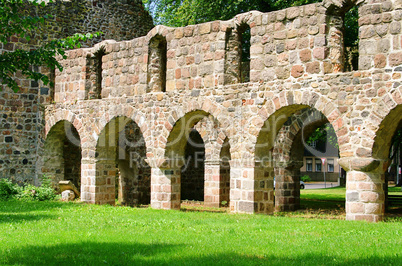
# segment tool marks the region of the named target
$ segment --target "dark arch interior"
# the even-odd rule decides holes
[[[47,136],[44,146],[43,167],[42,172],[46,177],[51,179],[56,189],[58,189],[58,182],[62,180],[70,180],[80,191],[81,179],[81,151],[79,134],[72,124],[66,121],[61,121],[52,127]]]
[[[307,142],[309,138],[317,129],[325,126],[328,122],[327,118],[320,112],[315,109],[308,106],[297,105],[282,108],[279,110],[266,121],[257,139],[256,154],[256,180],[258,180],[257,193],[256,201],[260,202],[258,208],[270,212],[274,203],[276,211],[292,211],[300,208],[300,178],[306,174],[306,166],[307,158],[311,158],[314,163],[317,162],[317,168],[311,168],[309,174],[315,173],[316,181],[322,182],[324,167],[326,171],[326,176],[330,182],[327,167],[331,170],[331,176],[334,175],[337,182],[339,173],[338,174],[337,160],[339,152],[337,148],[329,147],[332,145],[324,145],[326,149],[322,149],[318,151],[311,147]],[[334,145],[337,146],[337,138],[332,126],[327,126],[332,128]],[[322,157],[327,158],[325,166],[318,167]],[[274,187],[272,183],[275,176],[275,200],[272,195]],[[335,154],[329,154],[330,151]]]
[[[240,66],[241,76],[241,82],[249,82],[250,80],[250,58],[251,36],[251,32],[250,27],[249,25],[244,23],[238,29],[238,37],[240,41],[240,49],[239,50],[241,54],[241,62]]]
[[[204,165],[205,157],[205,148],[203,140],[197,130],[193,129],[190,132],[185,149],[185,162],[182,168],[181,181],[181,200],[187,200],[204,201],[204,183],[205,169]]]
[[[150,183],[151,169],[145,161],[146,157],[146,149],[145,142],[140,129],[134,121],[125,117],[117,117],[108,123],[102,132],[98,141],[96,156],[99,162],[99,166],[104,168],[98,172],[101,174],[98,178],[106,178],[105,183],[110,185],[108,189],[113,191],[113,197],[117,200],[118,204],[131,206],[146,205],[150,203]]]

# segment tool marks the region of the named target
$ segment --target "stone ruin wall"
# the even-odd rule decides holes
[[[293,114],[305,108],[313,108],[322,113],[335,129],[340,147],[340,163],[347,172],[347,219],[381,220],[384,213],[384,170],[387,164],[387,150],[380,147],[389,147],[390,139],[400,120],[401,88],[401,28],[402,3],[397,1],[367,1],[359,3],[360,44],[359,51],[359,71],[343,72],[342,14],[348,9],[336,2],[324,2],[269,13],[251,12],[239,15],[228,21],[218,21],[178,28],[157,26],[144,37],[122,42],[107,41],[92,48],[69,51],[69,59],[62,61],[65,71],[56,74],[55,104],[46,108],[46,133],[58,121],[67,120],[75,126],[81,136],[83,177],[85,181],[81,187],[83,201],[108,204],[112,197],[101,185],[114,177],[100,174],[103,166],[96,158],[97,138],[109,122],[120,116],[131,118],[140,128],[146,144],[147,162],[151,168],[151,207],[177,209],[180,205],[180,179],[181,165],[175,158],[183,156],[185,140],[180,139],[178,143],[170,143],[182,133],[177,128],[187,121],[199,117],[195,127],[200,133],[208,130],[209,134],[201,134],[206,145],[204,202],[212,206],[219,206],[219,191],[220,154],[224,141],[228,138],[230,146],[230,209],[235,212],[258,213],[269,213],[275,210],[294,210],[297,189],[289,180],[295,175],[294,168],[290,168],[292,139],[299,129],[297,125],[281,128],[284,122]],[[239,83],[238,47],[232,34],[245,23],[251,27],[251,40],[250,83]],[[102,89],[94,88],[97,82],[88,82],[87,77],[93,76],[87,62],[102,49]],[[284,196],[274,204],[273,175],[283,176],[281,187]],[[279,135],[289,139],[281,144],[274,141]],[[166,74],[157,64],[166,61]],[[212,117],[212,128],[203,118]],[[267,157],[271,166],[258,159]],[[286,160],[276,163],[275,155]],[[101,93],[94,99],[89,96],[95,92]],[[272,124],[279,126],[275,131],[271,129]],[[166,59],[160,55],[166,50]],[[279,151],[289,153],[274,155]],[[357,3],[345,2],[349,6]],[[167,81],[159,80],[165,76]]]
[[[177,126],[192,120],[205,143],[205,181],[204,202],[212,206],[218,206],[223,198],[215,192],[219,189],[219,174],[230,168],[230,208],[233,212],[270,213],[274,210],[290,210],[294,208],[297,190],[294,185],[291,150],[292,140],[300,128],[296,124],[282,127],[289,117],[306,108],[313,108],[324,115],[335,129],[340,147],[340,164],[347,172],[347,190],[346,205],[347,219],[381,220],[384,214],[385,193],[383,187],[388,151],[382,148],[390,146],[390,137],[399,125],[402,99],[401,85],[402,40],[401,36],[402,2],[398,1],[347,1],[343,4],[335,1],[329,1],[267,13],[253,12],[243,13],[228,21],[218,21],[178,28],[156,26],[146,36],[127,41],[106,41],[91,48],[68,51],[68,59],[61,61],[64,67],[63,72],[56,71],[55,102],[45,107],[45,134],[49,134],[59,121],[68,121],[76,128],[80,137],[82,151],[81,170],[81,192],[83,201],[95,203],[114,203],[114,171],[106,171],[105,165],[97,157],[99,139],[110,121],[118,117],[129,117],[139,126],[145,142],[147,163],[151,169],[151,206],[155,208],[176,209],[180,207],[180,179],[181,165],[176,158],[184,155],[184,139],[172,142],[181,133]],[[359,71],[344,72],[342,15],[353,4],[359,4],[360,45],[359,50]],[[238,29],[245,24],[251,27],[250,70],[250,82],[241,83],[239,79],[239,47],[235,40]],[[277,174],[282,176],[283,197],[274,203],[273,178]],[[223,143],[229,143],[229,167],[220,167]],[[166,62],[166,70],[161,69],[159,62]],[[268,165],[260,158],[269,158]],[[277,164],[273,158],[283,158]],[[272,131],[271,125],[279,126]],[[190,123],[185,131],[192,129]],[[166,51],[166,59],[161,55]]]
[[[39,15],[51,14],[53,18],[46,20],[46,24],[42,25],[37,31],[32,33],[33,37],[28,41],[17,36],[12,36],[7,44],[0,44],[0,53],[20,49],[34,49],[45,40],[67,37],[77,33],[92,33],[100,31],[104,34],[85,43],[84,47],[89,47],[105,39],[128,40],[145,35],[153,26],[152,18],[144,8],[141,0],[102,0],[98,1],[88,0],[73,0],[69,1],[57,0],[51,3],[30,12],[35,12]],[[37,177],[36,168],[37,157],[41,152],[41,145],[37,145],[44,142],[42,131],[45,123],[43,119],[44,104],[53,103],[54,88],[28,79],[17,73],[16,78],[21,90],[16,94],[4,86],[0,92],[0,177],[9,177],[18,182],[31,182]],[[48,73],[54,81],[54,74],[49,70],[40,67],[37,69],[43,73]]]

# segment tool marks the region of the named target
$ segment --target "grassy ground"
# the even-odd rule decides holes
[[[103,264],[122,265],[145,264],[174,264],[203,265],[220,264],[227,265],[238,264],[325,265],[329,264],[370,265],[386,264],[391,265],[400,265],[402,261],[400,249],[402,242],[402,219],[395,219],[390,222],[371,224],[364,222],[267,216],[263,215],[237,215],[225,213],[169,211],[138,208],[87,205],[80,203],[40,202],[0,202],[0,265],[98,265]]]

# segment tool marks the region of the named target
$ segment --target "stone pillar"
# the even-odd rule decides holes
[[[95,204],[108,204],[115,205],[115,192],[116,190],[115,183],[117,171],[116,164],[115,160],[102,159],[96,161],[96,166],[95,189]]]
[[[230,184],[230,211],[237,213],[247,213],[252,214],[256,212],[258,206],[255,202],[254,197],[254,171],[255,173],[254,165],[243,164],[242,162],[235,160],[231,160],[230,163],[231,167],[230,172],[231,179]]]
[[[81,162],[81,191],[80,193],[81,197],[81,201],[89,203],[95,203],[95,194],[96,188],[95,190],[96,170],[96,164],[94,159],[82,159]]]
[[[284,211],[294,211],[300,207],[300,169],[302,166],[302,162],[294,162],[287,164],[282,164],[276,167],[275,172],[275,183],[276,181],[275,190],[275,211],[281,212]]]
[[[256,213],[263,213],[268,214],[273,213],[274,209],[274,198],[273,179],[274,175],[273,174],[273,168],[268,165],[264,165],[264,162],[256,162],[254,179],[255,177],[254,198],[256,205],[257,203],[257,208]]]
[[[183,164],[183,160],[174,160],[170,161],[166,160],[161,167],[152,167],[151,172],[151,207],[157,209],[175,209],[179,210],[181,201],[181,168]],[[151,166],[155,164],[150,163]]]
[[[209,160],[204,162],[205,168],[205,172],[204,195],[204,205],[210,207],[219,207],[220,205],[221,200],[220,193],[220,161],[218,160]]]
[[[383,187],[385,181],[384,172],[388,165],[389,162],[377,160],[370,158],[343,158],[339,160],[340,165],[347,171],[346,192],[346,220],[365,220],[371,222],[381,221],[383,219],[385,210],[385,195]]]

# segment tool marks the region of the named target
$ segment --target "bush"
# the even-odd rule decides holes
[[[7,200],[13,198],[22,200],[29,201],[35,200],[40,201],[52,200],[56,198],[56,193],[51,184],[51,180],[45,177],[41,177],[42,185],[38,187],[34,186],[35,185],[28,184],[23,187],[19,187],[17,184],[13,184],[11,180],[5,179],[0,179],[0,200]]]
[[[304,182],[308,182],[312,180],[311,179],[308,175],[305,175],[300,178],[300,180]]]
[[[16,196],[21,191],[20,187],[16,184],[13,184],[11,180],[5,178],[1,178],[0,181],[0,200],[7,200],[12,198]]]
[[[36,200],[41,201],[52,200],[56,198],[56,192],[53,188],[51,183],[51,179],[47,178],[44,176],[40,178],[42,182],[41,186],[37,187],[33,185],[29,184],[24,187],[22,191],[18,196],[20,199],[27,200]]]

